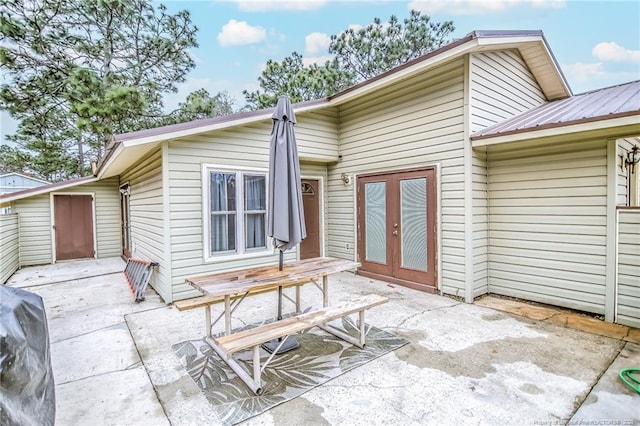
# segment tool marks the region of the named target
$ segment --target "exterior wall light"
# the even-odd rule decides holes
[[[352,181],[351,180],[351,176],[347,175],[346,173],[342,173],[340,177],[344,185],[346,186],[350,185]]]
[[[638,146],[634,145],[631,150],[627,153],[627,157],[624,161],[625,166],[628,167],[630,166],[631,172],[633,175],[635,172],[635,168],[636,164],[640,163],[640,149]]]

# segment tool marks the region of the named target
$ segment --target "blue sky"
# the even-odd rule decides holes
[[[624,82],[640,79],[640,2],[636,0],[622,1],[528,0],[420,0],[408,1],[264,0],[212,0],[190,1],[163,1],[171,13],[184,9],[190,10],[193,21],[198,28],[199,47],[190,51],[197,64],[184,83],[178,85],[179,92],[165,97],[166,109],[171,109],[191,91],[204,88],[212,94],[225,90],[235,99],[237,107],[244,105],[242,89],[253,90],[258,89],[257,80],[268,59],[281,60],[295,51],[300,52],[308,63],[326,58],[329,37],[351,26],[365,26],[378,16],[384,23],[393,14],[403,20],[413,8],[431,16],[434,22],[452,20],[456,28],[453,38],[460,38],[474,30],[508,29],[521,30],[542,30],[574,93],[579,93]],[[0,135],[12,132],[14,125],[8,117],[0,115]]]
[[[365,26],[378,16],[384,23],[393,13],[400,19],[407,17],[411,7],[427,14],[436,22],[452,20],[456,28],[453,38],[460,38],[471,31],[485,29],[542,30],[574,93],[578,93],[633,80],[640,79],[640,1],[505,0],[482,0],[346,1],[324,0],[313,1],[235,0],[171,1],[166,3],[172,12],[182,9],[190,9],[194,23],[199,27],[199,47],[191,52],[197,64],[185,83],[179,86],[179,95],[166,97],[167,106],[172,106],[187,93],[202,87],[213,93],[225,90],[242,105],[244,99],[241,93],[243,89],[254,90],[258,88],[257,80],[268,59],[281,60],[296,50],[310,62],[326,57],[329,36],[340,32],[353,25]]]

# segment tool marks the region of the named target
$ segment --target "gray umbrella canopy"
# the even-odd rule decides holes
[[[288,96],[280,96],[272,116],[273,122],[270,144],[269,177],[269,198],[267,215],[268,219],[267,230],[269,236],[273,238],[275,247],[282,251],[288,250],[300,243],[307,235],[305,226],[301,187],[300,170],[294,126],[296,122],[295,114]]]

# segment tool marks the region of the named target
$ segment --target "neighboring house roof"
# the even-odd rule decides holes
[[[38,182],[43,184],[47,184],[51,182],[32,176],[27,174],[14,172],[9,172],[11,173],[0,174],[0,179],[5,178],[11,176],[15,176],[20,177]]]
[[[337,106],[343,103],[390,85],[431,68],[470,53],[503,49],[518,49],[548,100],[564,98],[571,96],[571,91],[567,82],[541,31],[535,31],[474,31],[464,37],[402,65],[327,98],[294,104],[296,114]],[[123,134],[116,135],[105,156],[98,166],[98,176],[103,177],[115,176],[140,159],[160,142],[265,120],[270,118],[273,108],[212,118]]]
[[[479,141],[491,138],[527,133],[526,137],[531,138],[530,132],[551,129],[571,127],[570,132],[580,131],[574,126],[598,122],[603,122],[598,126],[591,124],[590,128],[613,127],[640,124],[638,117],[640,113],[640,80],[595,90],[545,104],[500,123],[493,125],[475,133],[471,136],[471,140],[486,144]]]
[[[61,190],[87,183],[93,182],[98,180],[98,178],[94,176],[89,176],[85,177],[77,178],[60,182],[53,183],[15,192],[0,195],[0,205],[4,205],[13,201],[37,195],[48,193],[55,190]]]

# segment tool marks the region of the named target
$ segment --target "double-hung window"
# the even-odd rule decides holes
[[[206,257],[210,258],[231,255],[239,255],[263,252],[267,251],[266,220],[266,173],[260,172],[211,168],[205,167],[208,193],[206,210],[208,214],[208,233],[205,237],[208,243]]]

